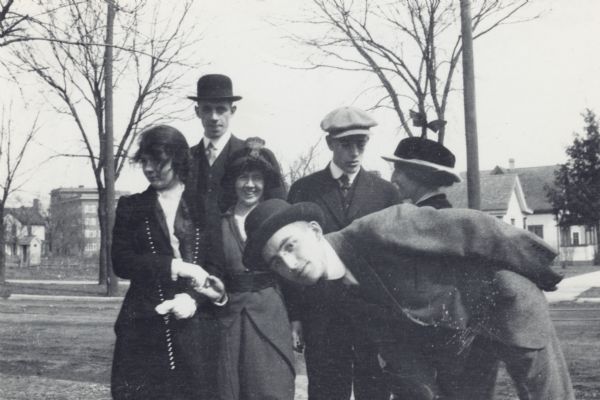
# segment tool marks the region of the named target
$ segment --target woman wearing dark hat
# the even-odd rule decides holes
[[[139,163],[150,185],[144,192],[120,198],[117,206],[112,249],[112,260],[116,275],[131,282],[115,325],[116,341],[112,366],[111,391],[114,399],[214,399],[216,395],[216,362],[213,346],[217,343],[218,324],[214,316],[215,303],[223,302],[224,293],[223,284],[200,267],[205,265],[206,230],[202,212],[196,208],[198,203],[189,198],[182,182],[188,172],[189,148],[183,135],[172,127],[161,125],[142,132],[134,160]],[[197,282],[177,277],[186,271],[189,276],[194,276]]]
[[[249,268],[241,262],[246,239],[244,224],[246,216],[265,198],[265,194],[283,184],[273,153],[264,147],[264,141],[259,138],[251,138],[246,141],[246,147],[232,155],[230,164],[226,168],[222,183],[227,203],[234,199],[234,204],[222,217],[220,250],[217,251],[229,298],[228,306],[218,311],[218,318],[222,326],[219,356],[219,392],[221,400],[258,400],[265,399],[292,400],[294,396],[294,360],[290,325],[279,287],[274,274],[261,265],[254,265]]]
[[[382,156],[385,160],[393,162],[395,167],[391,180],[398,188],[403,197],[418,206],[431,206],[435,208],[448,208],[452,207],[442,190],[443,187],[448,187],[462,180],[454,168],[455,162],[455,157],[452,152],[440,143],[422,137],[412,137],[403,140],[399,143],[393,156]]]

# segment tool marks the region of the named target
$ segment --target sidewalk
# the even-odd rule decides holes
[[[591,288],[596,287],[600,288],[600,271],[597,271],[564,279],[558,286],[558,290],[554,292],[544,292],[549,303],[552,303],[566,301],[591,302],[600,302],[600,298],[580,298],[579,296],[584,292]]]

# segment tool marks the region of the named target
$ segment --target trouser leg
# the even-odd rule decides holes
[[[500,357],[506,364],[507,370],[515,384],[520,400],[574,400],[574,395],[570,375],[554,327],[552,326],[548,343],[543,349],[534,350],[512,347],[500,344],[498,353]]]
[[[377,347],[367,342],[366,338],[354,337],[354,381],[353,388],[355,400],[389,400],[390,393],[384,380],[382,371],[377,358]]]
[[[315,332],[309,324],[305,324],[306,344],[305,356],[308,382],[308,400],[349,400],[352,388],[352,350],[351,343],[347,340],[348,332],[343,332],[345,327],[337,321],[329,320],[326,327],[321,327]]]

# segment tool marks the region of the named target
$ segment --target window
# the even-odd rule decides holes
[[[572,241],[572,245],[574,246],[578,246],[580,244],[579,241],[579,232],[573,232]]]
[[[97,212],[97,209],[95,205],[93,204],[85,204],[84,208],[84,212],[87,214],[93,214]]]
[[[528,230],[538,236],[543,239],[544,238],[543,225],[529,225],[527,228]]]
[[[88,238],[93,238],[97,237],[97,232],[94,230],[89,229],[85,229],[84,234],[85,237]]]
[[[86,219],[85,217],[85,225],[88,226],[96,226],[96,218],[91,217],[87,217]]]

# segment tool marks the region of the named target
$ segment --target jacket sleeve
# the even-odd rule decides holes
[[[115,224],[113,229],[112,258],[114,272],[118,277],[143,282],[170,281],[170,274],[172,257],[167,255],[154,254],[150,252],[143,252],[136,250],[135,239],[134,208],[132,202],[132,198],[126,197],[121,197],[118,202],[116,213]]]
[[[526,277],[543,289],[552,290],[563,277],[550,269],[550,264],[556,256],[555,251],[541,239],[527,231],[509,225],[479,211],[463,209],[445,209],[437,210],[430,207],[419,208],[409,204],[402,204],[388,208],[355,221],[342,231],[353,243],[364,248],[379,248],[384,247],[400,254],[423,255],[464,258],[480,261],[480,265],[497,269],[507,269]]]

